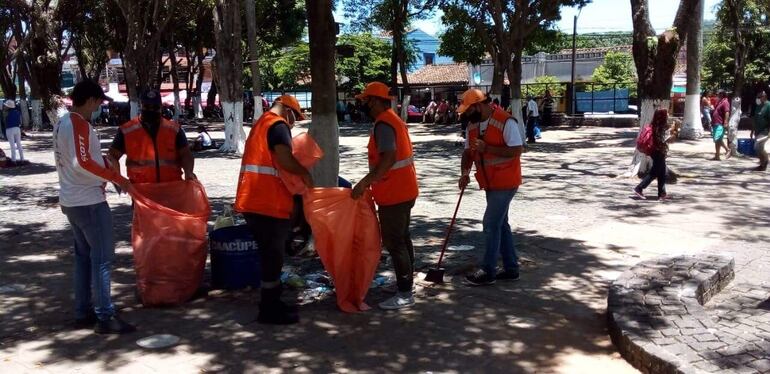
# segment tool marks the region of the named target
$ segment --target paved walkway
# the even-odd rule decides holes
[[[340,314],[329,299],[303,306],[301,324],[284,328],[239,323],[254,316],[257,292],[212,293],[176,309],[143,309],[133,298],[134,276],[129,243],[130,201],[110,194],[119,248],[112,292],[126,319],[138,324],[140,331],[129,336],[103,338],[85,331],[69,331],[71,296],[71,237],[57,205],[57,182],[48,134],[39,134],[26,143],[25,153],[35,164],[21,169],[0,171],[0,243],[0,272],[0,367],[5,371],[91,372],[101,370],[134,372],[171,371],[305,371],[512,372],[619,373],[635,371],[616,352],[606,333],[606,300],[608,284],[632,264],[663,254],[723,253],[736,255],[736,279],[741,279],[740,263],[753,270],[769,236],[765,220],[770,214],[770,200],[759,197],[769,189],[767,174],[750,174],[751,159],[736,159],[721,163],[708,162],[709,141],[674,144],[670,161],[685,177],[668,189],[675,199],[665,203],[629,199],[634,180],[619,177],[632,157],[633,130],[584,128],[545,131],[544,140],[523,157],[525,183],[512,206],[510,217],[523,264],[522,281],[485,288],[463,287],[460,275],[441,287],[418,283],[416,308],[403,313],[368,312],[356,315]],[[437,259],[440,242],[457,198],[456,179],[460,151],[453,128],[417,125],[412,130],[422,194],[414,211],[414,232],[420,269]],[[472,252],[451,252],[447,264],[449,274],[460,274],[473,266],[482,249],[481,224],[484,194],[471,189],[462,205],[453,244],[475,246]],[[233,199],[240,160],[209,151],[197,159],[196,173],[205,185],[217,212]],[[366,170],[366,128],[348,126],[341,129],[342,175],[357,181]],[[133,344],[138,338],[157,333],[171,333],[183,338],[179,345],[167,351],[149,352]],[[368,296],[372,304],[387,296],[377,289]]]

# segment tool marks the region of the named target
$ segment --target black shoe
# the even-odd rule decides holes
[[[125,322],[116,315],[107,320],[99,320],[94,330],[95,333],[100,334],[121,334],[130,333],[136,331],[136,328],[132,325]]]
[[[494,284],[496,280],[494,276],[489,274],[482,270],[478,270],[478,271],[470,275],[466,276],[466,283],[472,286],[483,286],[490,285]]]
[[[90,311],[85,318],[76,318],[74,324],[74,328],[79,330],[80,329],[92,329],[99,319],[97,317],[94,311]]]
[[[287,310],[288,306],[281,303],[260,303],[259,309],[259,313],[257,318],[257,322],[262,324],[285,325],[295,324],[299,322],[299,317],[297,313],[292,313]]]
[[[497,273],[496,278],[498,280],[504,280],[515,281],[520,279],[520,275],[518,271],[519,270],[505,270],[507,271],[502,271]]]

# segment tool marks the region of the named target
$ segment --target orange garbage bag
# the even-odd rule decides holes
[[[307,169],[311,169],[323,156],[323,152],[313,138],[307,133],[303,133],[296,136],[292,139],[292,152],[294,156],[299,162],[303,166]],[[307,188],[298,175],[290,173],[278,166],[279,175],[284,184],[292,195],[304,194]]]
[[[147,306],[180,304],[190,299],[201,284],[207,255],[207,221],[210,214],[210,207],[206,193],[199,181],[179,181],[177,182],[133,184],[137,192],[133,197],[132,243],[138,291],[143,304]]]
[[[304,197],[304,210],[306,218],[312,229],[315,240],[315,247],[325,268],[333,278],[337,299],[337,305],[343,311],[351,313],[368,310],[369,308],[364,301],[379,263],[381,252],[381,237],[373,200],[369,191],[357,201],[351,198],[351,189],[343,188],[313,188]]]

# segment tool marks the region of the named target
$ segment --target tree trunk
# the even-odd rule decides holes
[[[737,155],[737,150],[738,128],[742,113],[742,101],[741,97],[736,95],[733,99],[731,103],[731,114],[728,121],[727,132],[727,140],[728,146],[732,155]]]
[[[31,100],[32,127],[32,131],[41,131],[43,128],[43,119],[42,115],[43,111],[43,102],[38,98],[36,97]]]
[[[696,15],[690,25],[687,38],[687,80],[684,123],[678,137],[684,139],[697,139],[703,136],[702,129],[700,101],[700,67],[702,44],[702,23],[704,11],[704,0],[698,1],[698,7]]]
[[[727,7],[728,17],[733,33],[735,66],[734,79],[734,85],[733,89],[735,97],[741,97],[743,88],[745,81],[745,73],[748,50],[746,41],[743,36],[742,28],[744,27],[743,22],[743,13],[745,6],[744,2],[737,0],[724,0],[724,6]]]
[[[123,60],[124,74],[126,85],[127,94],[129,98],[130,108],[130,118],[136,118],[139,114],[139,103],[138,80],[136,70],[133,63],[133,59],[128,57]],[[131,53],[127,52],[126,55]]]
[[[215,56],[219,81],[218,89],[225,125],[225,142],[219,150],[226,152],[234,152],[241,155],[244,149],[246,137],[242,118],[243,110],[242,63],[241,44],[241,33],[242,35],[240,4],[240,0],[217,0],[214,12],[215,34],[217,50]]]
[[[172,47],[169,52],[172,66],[171,69],[171,76],[173,85],[174,105],[175,109],[173,119],[173,120],[178,122],[181,111],[181,105],[179,87],[178,67],[178,63],[173,42],[171,42]]]
[[[309,131],[324,152],[324,156],[312,170],[313,177],[316,185],[322,187],[334,187],[338,186],[339,162],[339,133],[335,108],[336,104],[336,78],[334,70],[335,62],[335,24],[333,14],[333,0],[316,0],[308,3],[307,8],[307,15],[309,35],[311,73],[312,107],[313,116]],[[395,80],[395,70],[393,65],[391,78]]]
[[[196,79],[196,93],[194,99],[194,106],[195,118],[199,119],[203,118],[202,107],[202,87],[204,75],[204,63],[205,56],[202,47],[198,47],[196,52],[196,56],[198,59],[198,69]]]
[[[261,83],[261,78],[258,60],[259,56],[259,52],[257,48],[257,36],[256,13],[255,0],[243,0],[246,7],[247,30],[249,47],[249,53],[250,67],[252,78],[252,94],[254,103],[253,108],[253,116],[252,121],[254,121],[262,115],[263,110],[262,106]]]
[[[510,87],[511,99],[515,109],[515,105],[519,105],[517,110],[512,110],[512,114],[516,119],[520,125],[520,129],[524,135],[526,131],[521,108],[522,96],[521,91],[522,61],[522,57],[524,46],[524,40],[514,41],[515,50],[512,53],[513,61],[506,65],[507,69]],[[511,52],[504,52],[508,56],[506,61],[511,61]]]
[[[30,129],[31,123],[29,108],[27,100],[26,86],[26,82],[23,76],[20,73],[18,77],[19,81],[19,88],[20,108],[22,120],[22,129]],[[18,66],[17,69],[18,72]]]
[[[407,75],[407,68],[406,53],[402,48],[399,52],[400,60],[399,64],[402,81],[402,92],[403,96],[400,116],[405,123],[408,119],[408,108],[411,98],[411,93]]]
[[[504,79],[506,70],[510,64],[509,62],[504,62],[504,60],[499,58],[493,58],[493,68],[492,81],[489,93],[488,94],[494,98],[500,99],[504,85]]]

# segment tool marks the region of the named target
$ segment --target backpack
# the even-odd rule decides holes
[[[648,124],[641,131],[637,139],[637,149],[641,152],[647,155],[651,155],[654,149],[654,145],[653,136],[652,126]]]

